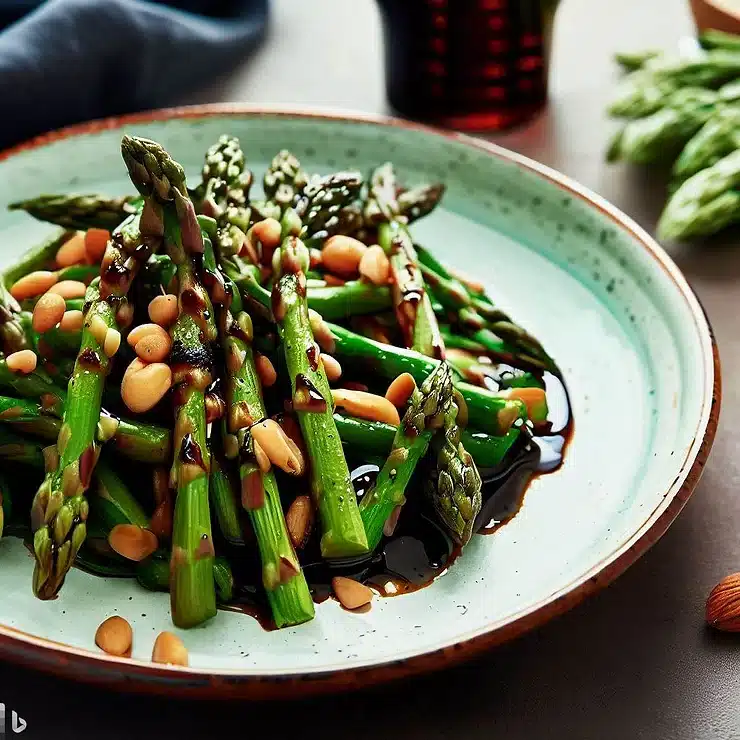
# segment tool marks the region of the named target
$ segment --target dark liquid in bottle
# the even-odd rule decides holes
[[[547,61],[553,0],[378,0],[384,29],[387,94],[392,107],[401,115],[461,129],[474,130],[507,128],[531,118],[543,107],[547,96]]]

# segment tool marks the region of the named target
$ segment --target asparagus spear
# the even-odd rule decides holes
[[[97,426],[96,439],[99,443],[108,443],[123,455],[133,460],[149,463],[163,463],[170,459],[170,434],[168,430],[158,426],[119,418],[103,411]],[[0,396],[0,423],[10,425],[23,432],[49,440],[56,440],[62,427],[62,422],[59,417],[63,412],[63,405],[47,398],[40,402],[29,400]]]
[[[135,576],[139,584],[148,590],[153,591],[167,592],[170,588],[170,581],[169,564],[166,558],[154,556],[137,564]],[[217,600],[224,605],[233,600],[234,577],[231,568],[227,559],[218,555],[214,560],[213,568],[215,589]]]
[[[699,41],[704,48],[711,49],[723,49],[733,51],[740,51],[740,35],[729,33],[714,29],[705,29],[699,36]]]
[[[655,50],[647,50],[639,52],[619,52],[615,54],[615,61],[624,69],[628,71],[633,71],[642,68],[646,62],[659,56],[662,52]]]
[[[74,231],[64,230],[56,230],[54,234],[42,243],[24,253],[17,262],[5,269],[2,274],[2,283],[8,288],[14,284],[18,279],[33,271],[48,269],[53,265],[55,256],[62,244],[74,235]]]
[[[287,150],[281,150],[273,159],[263,178],[263,189],[268,199],[280,207],[281,212],[293,204],[295,199],[308,182],[308,176],[302,168],[299,159]]]
[[[173,342],[170,358],[173,374],[175,409],[174,461],[171,474],[172,487],[177,489],[172,542],[171,571],[171,611],[174,624],[183,628],[196,626],[213,617],[216,611],[213,577],[213,547],[208,496],[210,459],[206,438],[205,392],[212,380],[212,353],[210,345],[217,337],[209,298],[196,273],[191,256],[204,253],[203,237],[186,185],[184,171],[158,143],[144,139],[124,136],[122,148],[129,175],[136,188],[163,217],[166,248],[177,268],[180,314],[169,331]]]
[[[420,389],[415,388],[410,398],[408,406],[394,437],[391,451],[377,478],[374,486],[361,501],[360,510],[370,549],[375,550],[383,535],[390,536],[393,532],[405,500],[404,492],[418,463],[425,454],[436,428],[442,425],[446,408],[452,402],[453,390],[449,366],[441,362],[425,380]]]
[[[125,295],[139,267],[158,246],[158,235],[144,236],[140,229],[141,217],[137,214],[131,216],[113,232],[102,261],[100,278],[93,281],[88,288],[85,306],[85,321],[80,349],[70,382],[57,444],[59,459],[58,467],[49,469],[36,495],[32,508],[32,523],[36,561],[34,573],[34,591],[39,598],[48,599],[58,592],[86,535],[86,521],[89,509],[85,496],[99,453],[96,435],[100,417],[103,386],[111,361],[102,349],[108,331],[117,329],[117,313],[125,303]]]
[[[394,306],[399,325],[403,333],[406,345],[426,355],[442,359],[444,355],[444,346],[435,314],[418,265],[418,257],[410,235],[405,225],[400,222],[400,209],[396,195],[397,182],[393,166],[389,163],[384,163],[372,172],[365,208],[365,221],[371,224],[378,224],[378,242],[390,259],[393,285],[392,292]]]
[[[12,203],[7,207],[11,210],[22,210],[38,220],[54,224],[70,230],[86,230],[92,228],[99,228],[112,231],[127,218],[137,212],[140,201],[139,196],[123,196],[110,198],[95,194],[75,194],[71,195],[45,194],[32,199]]]
[[[276,320],[291,381],[294,408],[297,414],[311,462],[311,483],[312,493],[322,521],[321,553],[326,558],[344,557],[368,552],[368,544],[333,415],[331,392],[310,324],[305,293],[305,271],[308,267],[308,250],[297,237],[288,237],[281,246],[280,261],[282,275],[273,288],[273,313]]]
[[[221,274],[206,242],[204,264],[208,274],[213,303],[219,306],[219,335],[226,359],[225,379],[227,403],[227,429],[222,441],[229,435],[234,435],[240,459],[239,469],[243,504],[249,515],[259,548],[262,566],[262,579],[275,623],[279,628],[309,621],[316,615],[310,592],[288,533],[276,479],[272,472],[262,472],[257,464],[249,427],[267,417],[252,345],[253,333],[251,316],[243,311],[238,291],[232,289]],[[223,476],[217,472],[216,487],[212,473],[212,494],[220,496],[220,523],[223,532],[228,531],[227,540],[242,537],[231,486],[223,486]],[[244,165],[243,157],[233,157],[241,163],[232,167],[226,177],[238,178]],[[225,212],[221,203],[217,203],[220,212]]]
[[[735,106],[716,110],[700,130],[690,139],[673,165],[672,173],[676,185],[702,170],[713,165],[720,159],[740,148],[740,107]]]
[[[474,460],[461,441],[462,426],[459,420],[459,408],[457,398],[453,399],[445,408],[443,432],[431,441],[437,455],[435,469],[427,481],[425,488],[441,521],[455,541],[464,546],[471,537],[475,520],[481,508],[482,502],[481,491],[482,481]]]
[[[235,493],[227,470],[219,461],[217,455],[212,453],[209,492],[212,505],[221,533],[229,544],[237,546],[244,546],[244,542]]]
[[[335,413],[334,418],[342,443],[351,451],[365,455],[380,456],[384,458],[391,452],[397,429],[391,425],[359,419]],[[495,468],[500,464],[508,451],[521,434],[520,428],[514,426],[504,436],[494,436],[466,429],[462,435],[463,446],[470,452],[479,468]]]
[[[400,215],[405,216],[407,225],[431,213],[437,206],[441,200],[446,190],[445,186],[441,183],[433,183],[420,185],[410,189],[404,190],[398,195],[398,203]]]
[[[658,231],[660,238],[680,240],[713,234],[734,223],[740,221],[740,150],[737,150],[721,159],[712,166],[701,171],[686,180],[670,198],[659,220]]]

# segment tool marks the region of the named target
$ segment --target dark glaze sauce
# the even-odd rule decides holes
[[[421,492],[419,477],[425,472],[421,469],[408,486],[406,501],[393,536],[384,538],[376,552],[368,556],[328,562],[320,558],[317,523],[307,546],[298,554],[315,603],[320,603],[332,596],[331,579],[336,576],[350,577],[370,585],[382,596],[394,596],[415,591],[428,585],[439,576],[444,575],[460,553],[460,549],[438,525],[431,507]],[[483,481],[483,505],[475,526],[476,534],[491,534],[513,518],[521,508],[527,488],[534,477],[554,471],[560,467],[573,427],[567,391],[562,381],[550,373],[543,375],[550,413],[547,422],[535,430],[527,426],[497,467],[479,470]],[[260,565],[251,542],[240,561],[239,571],[235,571],[235,601],[221,608],[247,613],[258,619],[265,629],[274,629],[260,582]],[[378,464],[350,460],[354,487],[359,501],[373,484],[379,469]],[[280,477],[281,491],[293,490],[289,480]]]

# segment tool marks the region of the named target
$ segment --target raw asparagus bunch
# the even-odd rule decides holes
[[[175,405],[174,461],[171,472],[171,487],[177,490],[171,553],[171,610],[174,624],[180,627],[193,627],[213,617],[216,611],[213,571],[214,548],[212,538],[208,493],[210,466],[210,455],[206,438],[206,411],[205,394],[212,381],[213,358],[210,344],[217,338],[211,303],[196,271],[193,258],[204,253],[203,235],[187,190],[184,171],[159,144],[145,139],[125,137],[123,144],[124,159],[132,181],[139,192],[146,197],[153,210],[161,212],[167,251],[177,267],[179,315],[169,332],[172,340],[170,363],[172,368]]]
[[[394,308],[407,346],[423,354],[440,359],[444,358],[444,345],[434,311],[419,268],[418,257],[408,230],[400,220],[400,209],[396,195],[397,183],[393,166],[386,162],[372,172],[364,213],[366,223],[378,226],[378,242],[390,259]]]
[[[16,202],[7,206],[11,210],[22,210],[38,220],[54,224],[70,230],[86,230],[92,228],[97,228],[113,231],[126,219],[137,212],[140,198],[136,196],[107,197],[95,194],[62,195],[52,194],[45,194],[32,199]]]
[[[442,426],[447,408],[453,401],[454,394],[449,367],[443,362],[424,381],[420,389],[414,387],[406,410],[394,437],[391,451],[377,478],[374,486],[360,502],[360,511],[371,551],[377,547],[383,535],[392,535],[405,502],[404,492],[419,462],[426,453],[435,430]]]
[[[311,491],[322,523],[321,552],[325,558],[347,557],[367,552],[368,544],[334,418],[332,395],[311,326],[306,298],[305,275],[309,259],[307,247],[296,237],[286,237],[280,249],[280,268],[282,275],[274,284],[272,296],[272,311],[277,324],[291,382],[293,408],[297,415],[311,462]]]
[[[455,398],[447,407],[444,416],[443,432],[434,439],[432,443],[436,453],[436,466],[426,484],[426,490],[440,519],[456,542],[464,547],[472,535],[474,523],[482,504],[481,490],[482,484],[481,478],[473,458],[461,442],[462,426],[460,411],[459,398]]]
[[[658,225],[658,235],[664,239],[688,239],[711,234],[740,221],[740,148],[718,161],[714,165],[700,171],[685,181],[670,198],[660,218]]]
[[[33,584],[36,595],[43,599],[51,598],[58,592],[86,536],[86,521],[89,509],[85,496],[99,455],[99,447],[96,437],[100,419],[103,388],[110,365],[110,358],[105,351],[106,346],[117,347],[120,342],[117,314],[125,315],[125,295],[140,266],[159,245],[159,235],[146,236],[141,230],[141,216],[136,214],[129,217],[114,231],[101,264],[101,276],[90,284],[86,297],[84,324],[80,349],[70,382],[57,444],[58,460],[50,458],[46,476],[35,497],[31,514],[36,562]],[[122,146],[125,160],[126,138]]]

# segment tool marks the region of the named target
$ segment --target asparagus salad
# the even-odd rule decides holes
[[[46,195],[10,206],[59,227],[59,234],[5,271],[0,295],[0,450],[4,472],[0,532],[25,538],[35,557],[32,588],[41,600],[58,595],[72,566],[106,577],[136,578],[143,588],[170,592],[172,624],[185,629],[212,620],[219,607],[246,610],[277,629],[313,620],[316,603],[333,596],[348,610],[367,607],[374,595],[393,595],[424,586],[449,567],[473,534],[494,530],[516,512],[531,475],[558,468],[571,423],[567,394],[557,367],[540,342],[503,312],[479,285],[458,274],[413,239],[413,222],[431,213],[445,194],[442,184],[401,185],[391,163],[383,163],[365,177],[360,172],[307,173],[292,153],[279,151],[263,175],[263,200],[250,195],[253,178],[238,140],[224,135],[207,151],[200,181],[187,183],[183,168],[157,142],[125,135],[120,146],[133,191],[114,198],[93,195]],[[98,644],[125,644],[127,626],[119,616],[102,624]],[[172,655],[172,636],[165,634],[155,651]]]

